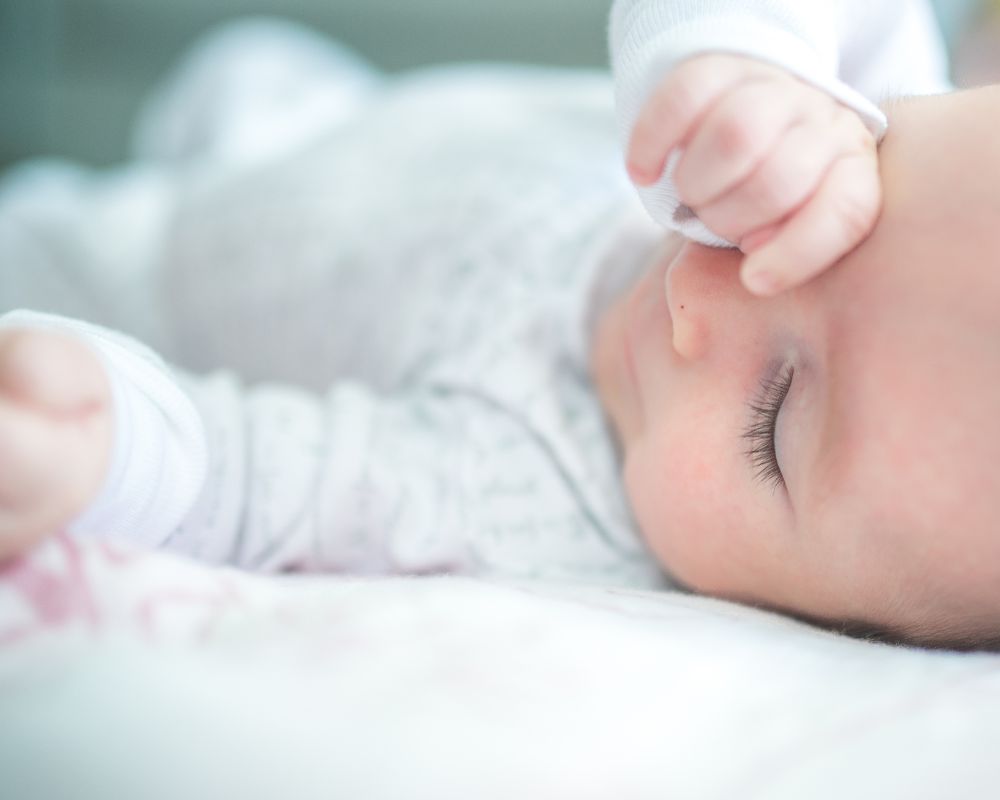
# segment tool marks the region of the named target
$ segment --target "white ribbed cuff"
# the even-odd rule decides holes
[[[880,140],[887,130],[887,118],[877,105],[837,77],[838,65],[835,52],[825,55],[818,53],[812,45],[792,32],[761,21],[751,16],[726,16],[701,19],[682,25],[648,40],[631,59],[638,74],[644,76],[638,98],[641,104],[670,70],[680,61],[699,54],[722,52],[746,56],[780,67],[822,90],[856,112],[875,137]]]

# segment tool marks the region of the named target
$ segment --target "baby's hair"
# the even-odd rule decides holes
[[[1000,629],[995,628],[984,634],[974,634],[963,631],[955,625],[944,625],[904,631],[861,619],[843,619],[837,621],[810,616],[784,608],[775,607],[760,603],[751,603],[752,607],[795,619],[806,624],[854,639],[882,645],[930,650],[967,652],[1000,652]],[[671,581],[682,591],[696,595],[699,594],[673,575]]]
[[[861,620],[846,620],[834,625],[826,625],[837,633],[856,639],[895,646],[912,647],[924,649],[969,652],[1000,652],[1000,630],[981,635],[962,633],[950,629],[924,630],[905,632],[891,629]]]
[[[854,639],[876,644],[899,647],[966,652],[1000,652],[1000,630],[994,629],[984,634],[973,634],[952,626],[927,627],[910,630],[897,629],[860,619],[846,619],[834,621],[813,617],[785,610],[758,606],[763,609],[777,612],[814,626]]]

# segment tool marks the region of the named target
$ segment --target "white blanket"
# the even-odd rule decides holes
[[[1000,775],[1000,660],[996,656],[922,652],[854,641],[760,612],[702,598],[583,587],[500,585],[465,579],[262,578],[99,543],[82,544],[61,536],[0,573],[0,796],[21,800],[139,798],[656,798],[925,798],[991,796]]]

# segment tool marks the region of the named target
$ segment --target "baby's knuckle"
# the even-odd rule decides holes
[[[697,58],[680,63],[667,77],[661,85],[661,90],[664,102],[673,110],[684,113],[692,113],[698,108],[709,90],[709,84],[704,66],[699,63]]]
[[[696,89],[683,81],[667,81],[659,90],[653,100],[654,117],[657,121],[665,119],[685,119],[696,113],[698,106],[698,98]]]
[[[852,191],[839,193],[835,202],[835,214],[841,228],[846,237],[852,240],[859,240],[867,235],[873,229],[878,210],[878,203],[877,196],[869,192]]]
[[[844,144],[848,151],[868,151],[874,149],[876,145],[875,138],[855,111],[839,105],[836,119],[831,128],[835,133],[840,142]]]
[[[797,188],[796,172],[791,164],[787,162],[780,162],[767,169],[761,171],[754,187],[754,203],[772,215],[779,214],[793,204]]]
[[[754,126],[750,121],[734,114],[729,114],[719,120],[714,135],[714,146],[719,155],[724,158],[737,158],[753,151],[758,137]]]
[[[705,86],[713,74],[717,74],[719,67],[715,54],[709,54],[690,57],[680,62],[674,69],[672,73],[672,79],[676,84],[692,87],[696,90]]]
[[[861,122],[860,118],[855,111],[839,103],[833,104],[833,116],[831,122],[832,126],[840,130],[851,130],[856,129]]]
[[[800,96],[800,103],[807,116],[824,125],[831,126],[836,123],[840,113],[847,110],[842,104],[835,100],[826,92],[808,84],[802,84],[802,92]]]

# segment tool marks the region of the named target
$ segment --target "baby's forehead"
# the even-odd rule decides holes
[[[1000,141],[995,135],[996,120],[1000,118],[1000,86],[940,95],[908,98],[894,102],[888,110],[890,123],[889,131],[879,149],[885,208],[875,230],[894,238],[921,242],[912,251],[914,255],[921,255],[929,244],[938,255],[965,242],[981,250],[995,249],[1000,240],[1000,227],[996,223],[1000,205],[997,187],[1000,183]]]

